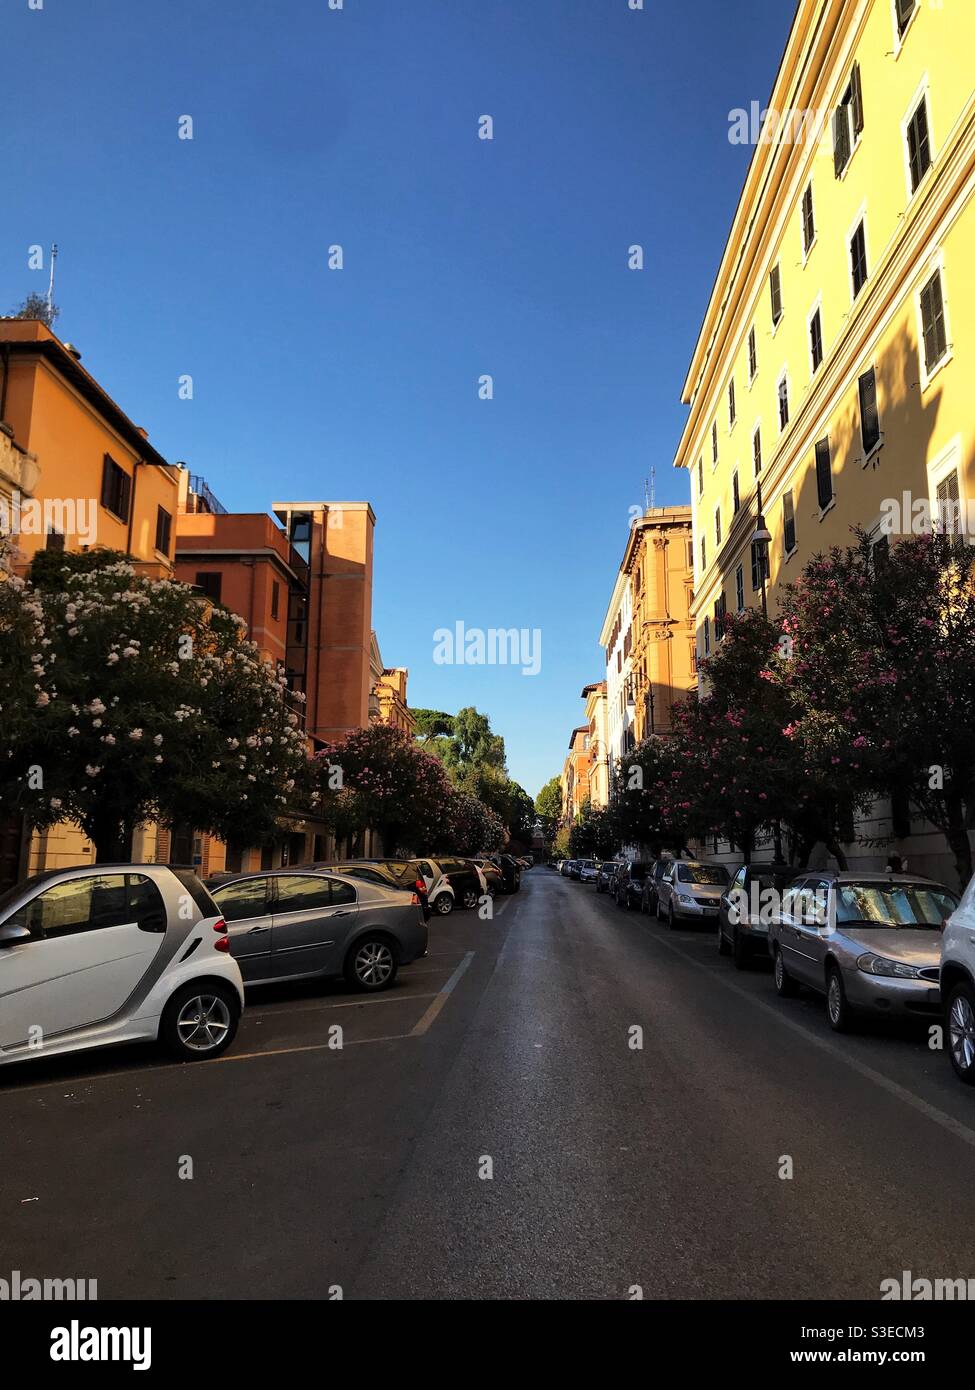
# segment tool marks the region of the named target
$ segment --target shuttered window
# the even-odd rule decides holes
[[[750,380],[754,380],[758,370],[757,353],[756,333],[754,327],[749,331],[748,342],[749,374]]]
[[[788,382],[787,376],[784,375],[780,380],[778,386],[778,412],[780,431],[784,431],[788,424],[790,416]]]
[[[817,309],[810,320],[809,325],[811,363],[813,376],[824,360],[821,317],[821,311]]]
[[[952,470],[937,486],[936,492],[937,508],[937,517],[939,528],[945,535],[961,535],[960,499],[958,470]]]
[[[729,428],[733,428],[736,421],[736,393],[734,380],[729,381],[728,394]]]
[[[758,591],[761,587],[763,575],[767,579],[769,574],[768,567],[768,554],[765,548],[752,541],[751,548],[751,586],[753,591]]]
[[[802,223],[804,252],[808,254],[815,239],[815,221],[812,186],[810,183],[804,193],[802,203]]]
[[[867,280],[867,263],[864,222],[861,220],[850,242],[850,250],[852,289],[854,299],[858,296]]]
[[[834,169],[837,179],[841,176],[850,160],[856,141],[864,127],[864,117],[862,91],[859,66],[854,64],[851,75],[851,80],[840,101],[833,118]]]
[[[736,569],[735,579],[736,587],[736,606],[739,613],[743,611],[745,606],[744,583],[743,565],[739,564]]]
[[[122,521],[127,522],[129,518],[131,491],[131,479],[124,469],[112,459],[107,453],[103,460],[103,472],[100,504]]]
[[[912,193],[916,191],[925,173],[931,164],[930,139],[927,111],[926,98],[922,99],[908,123],[907,135],[911,188]]]
[[[780,267],[777,265],[771,270],[769,283],[770,287],[771,313],[773,326],[777,326],[781,319],[783,314],[781,287]]]
[[[783,496],[783,528],[784,550],[787,555],[795,550],[797,542],[793,494],[790,490]]]
[[[720,547],[722,539],[721,517],[720,508],[717,508],[715,512],[715,533],[716,545]]]
[[[861,436],[865,454],[869,455],[880,441],[881,432],[877,396],[875,371],[871,369],[860,376],[858,385],[861,423]]]
[[[926,371],[929,375],[947,353],[947,340],[941,274],[938,270],[922,289],[920,298]]]
[[[756,476],[761,472],[762,466],[762,456],[761,431],[760,427],[755,430],[753,437],[753,451],[754,471]]]
[[[698,466],[698,487],[699,495],[703,494],[704,484],[703,459],[699,459]]]
[[[712,461],[715,465],[718,460],[718,429],[716,421],[712,426]]]
[[[895,0],[896,8],[898,37],[903,37],[909,23],[917,7],[917,0]]]
[[[825,510],[833,499],[833,486],[830,442],[828,436],[816,442],[815,451],[817,491],[818,503],[821,510]]]
[[[733,473],[732,485],[733,505],[733,513],[736,515],[740,507],[740,487],[738,470]]]
[[[155,549],[169,556],[172,519],[171,514],[159,505],[157,512],[155,543]]]

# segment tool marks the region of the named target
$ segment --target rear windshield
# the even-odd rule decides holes
[[[896,884],[860,883],[841,883],[837,888],[836,913],[837,925],[855,925],[859,927],[930,929],[939,930],[958,905],[958,898],[948,890],[937,886],[917,883]]]
[[[728,883],[728,871],[723,865],[701,865],[679,864],[677,874],[679,881],[703,885],[722,886]]]
[[[200,911],[203,917],[219,916],[221,911],[194,871],[172,867],[171,871],[192,899]]]

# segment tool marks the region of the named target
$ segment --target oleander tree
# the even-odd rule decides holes
[[[46,550],[36,556],[25,580],[5,572],[0,581],[0,684],[6,760],[0,790],[5,808],[21,812],[32,826],[42,828],[62,820],[77,823],[94,844],[97,862],[129,858],[133,831],[146,822],[189,823],[198,830],[249,844],[270,836],[305,779],[307,760],[299,718],[288,698],[284,679],[246,638],[242,619],[200,598],[189,585],[139,574],[124,556],[103,550],[75,556]]]
[[[677,757],[672,736],[650,735],[621,757],[614,775],[613,806],[618,828],[618,840],[621,845],[641,845],[655,855],[665,848],[679,854],[685,847],[690,833],[692,805],[684,785],[684,771]]]

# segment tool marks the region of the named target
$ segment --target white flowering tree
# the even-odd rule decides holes
[[[246,639],[242,619],[201,599],[188,585],[140,576],[123,558],[103,552],[68,556],[44,551],[35,559],[29,579],[0,578],[0,726],[7,755],[0,779],[4,808],[20,810],[38,828],[66,819],[78,823],[93,842],[99,862],[129,857],[133,829],[148,821],[182,824],[248,844],[271,835],[280,816],[305,786],[307,759],[299,721],[286,697],[284,680]]]

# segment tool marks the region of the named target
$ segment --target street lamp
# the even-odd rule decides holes
[[[759,480],[756,486],[757,506],[758,512],[756,520],[756,528],[752,538],[752,545],[755,549],[756,558],[760,569],[763,618],[767,618],[767,601],[766,582],[768,567],[768,548],[772,538],[766,524],[762,509],[761,484]]]

